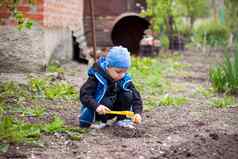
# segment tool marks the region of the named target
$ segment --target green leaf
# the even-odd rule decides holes
[[[188,99],[184,97],[174,97],[170,96],[167,94],[163,96],[160,100],[159,105],[164,106],[180,106],[186,104],[188,101]]]
[[[25,26],[27,29],[31,29],[33,25],[33,21],[27,21],[25,25]]]
[[[236,104],[236,100],[235,97],[231,96],[225,96],[222,98],[214,98],[209,101],[209,104],[212,106],[219,108],[227,108],[232,106]]]
[[[52,122],[45,125],[43,129],[46,133],[52,133],[63,130],[64,122],[64,120],[57,116],[55,116]]]
[[[63,73],[64,72],[64,68],[62,68],[59,64],[53,63],[51,64],[49,64],[47,70],[49,71],[47,72],[52,72]]]
[[[0,142],[0,154],[5,153],[8,151],[9,145],[10,144],[1,144]]]
[[[238,47],[235,53],[234,58],[228,56],[227,52],[225,52],[224,61],[222,64],[215,66],[209,71],[209,79],[210,79],[215,90],[216,90],[219,92],[233,93],[234,94],[238,93],[238,53]]]
[[[40,137],[41,131],[41,126],[38,125],[26,124],[22,126],[22,130],[25,135],[26,138],[33,138],[38,139]]]

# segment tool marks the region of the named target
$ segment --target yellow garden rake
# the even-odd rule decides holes
[[[135,112],[127,111],[108,111],[110,112],[106,112],[106,114],[120,115],[124,115],[129,118],[133,118],[135,114],[133,113]]]

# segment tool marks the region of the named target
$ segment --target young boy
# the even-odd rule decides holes
[[[80,115],[80,127],[88,127],[96,121],[100,121],[106,125],[107,120],[111,119],[115,117],[114,115],[105,114],[111,110],[118,111],[128,111],[132,110],[135,114],[135,115],[132,119],[133,122],[138,124],[141,123],[142,118],[141,116],[143,108],[141,98],[139,93],[136,89],[132,82],[131,77],[127,73],[128,70],[131,64],[130,54],[126,48],[120,46],[118,47],[114,47],[110,49],[106,57],[100,57],[98,61],[89,69],[88,74],[88,79],[83,85],[80,90],[80,100],[82,104]],[[123,116],[117,116],[117,122],[123,121],[127,117]]]

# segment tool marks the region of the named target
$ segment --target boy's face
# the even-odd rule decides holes
[[[117,81],[123,78],[127,72],[129,70],[126,68],[121,68],[109,67],[107,70],[108,74],[113,78],[113,80]]]

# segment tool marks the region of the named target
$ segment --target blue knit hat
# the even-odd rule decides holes
[[[129,68],[131,65],[131,59],[130,54],[128,50],[128,49],[121,46],[114,46],[116,47],[112,47],[109,51],[109,52],[106,57],[106,61],[108,62],[108,67],[126,68]]]

